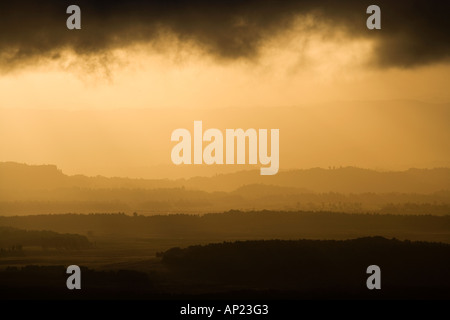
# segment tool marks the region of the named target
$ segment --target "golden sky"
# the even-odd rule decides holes
[[[346,24],[333,32],[316,17],[301,15],[274,31],[269,26],[265,37],[250,29],[258,40],[256,46],[241,44],[230,54],[222,43],[228,38],[202,32],[208,25],[199,25],[192,31],[195,37],[184,39],[173,20],[164,20],[172,29],[154,38],[97,48],[87,53],[62,42],[39,52],[39,45],[22,48],[24,52],[31,52],[24,58],[12,57],[5,48],[20,49],[21,44],[0,42],[2,63],[0,78],[0,161],[14,161],[34,164],[49,163],[57,165],[69,174],[78,173],[93,175],[148,177],[172,177],[228,171],[239,167],[189,168],[174,168],[170,161],[170,132],[182,127],[192,130],[193,120],[202,120],[205,128],[280,128],[280,169],[338,166],[350,165],[381,169],[402,169],[413,166],[422,167],[450,166],[449,140],[450,68],[444,48],[422,44],[430,50],[416,57],[397,49],[404,57],[405,63],[398,63],[396,56],[380,45],[393,42],[393,38],[366,31],[350,33]],[[234,20],[233,27],[251,25],[251,18]],[[415,40],[402,30],[402,39]],[[238,41],[250,41],[236,34],[232,34]],[[395,32],[387,25],[381,32]],[[89,24],[86,29],[73,32],[89,32]],[[76,43],[88,40],[77,37]]]

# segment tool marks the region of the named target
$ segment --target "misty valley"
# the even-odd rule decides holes
[[[449,186],[450,169],[419,170],[385,173],[355,168],[297,170],[262,178],[258,170],[198,178],[175,180],[153,180],[74,176],[67,176],[54,166],[30,166],[13,163],[0,163],[0,297],[6,299],[150,299],[155,300],[200,299],[361,299],[450,298],[450,201]],[[369,290],[366,284],[368,266],[377,265],[381,270],[381,290]],[[66,286],[67,266],[80,266],[80,289],[69,290]]]
[[[450,266],[450,216],[425,216],[367,215],[303,212],[243,212],[235,211],[201,216],[187,215],[148,216],[117,214],[79,214],[0,217],[0,225],[11,225],[0,229],[0,290],[2,298],[12,299],[22,297],[33,299],[50,298],[66,299],[95,298],[201,299],[207,296],[220,299],[229,297],[246,299],[255,297],[271,299],[292,298],[412,298],[449,297],[450,281],[448,274]],[[366,289],[366,267],[375,263],[382,267],[383,288],[376,293]],[[81,290],[67,290],[65,283],[67,278],[66,267],[73,264],[81,266]],[[57,231],[31,231],[30,226],[36,229],[52,229]],[[421,277],[425,273],[430,276]]]

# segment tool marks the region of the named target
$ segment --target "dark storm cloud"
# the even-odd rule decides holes
[[[289,28],[296,17],[312,14],[320,30],[327,30],[332,37],[333,30],[343,30],[351,37],[372,37],[376,42],[373,62],[380,67],[398,66],[409,67],[442,61],[449,58],[450,32],[449,6],[447,1],[326,1],[285,1],[253,0],[203,1],[197,0],[183,1],[179,0],[151,1],[21,1],[0,1],[0,63],[3,68],[15,68],[26,62],[37,62],[41,58],[58,59],[61,50],[70,49],[80,55],[102,54],[112,49],[138,43],[146,43],[163,39],[168,31],[182,42],[193,43],[215,58],[232,60],[242,58],[255,59],[264,40]],[[367,30],[366,25],[366,7],[375,3],[382,8],[382,30]],[[82,30],[67,30],[66,25],[66,7],[71,4],[80,5],[82,14]]]

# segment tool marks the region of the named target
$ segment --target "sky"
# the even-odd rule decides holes
[[[170,162],[170,132],[182,127],[192,130],[193,120],[202,120],[207,128],[280,128],[280,169],[352,165],[387,170],[450,165],[449,137],[450,79],[450,21],[446,15],[448,5],[443,1],[376,1],[381,9],[381,30],[368,30],[366,8],[372,3],[361,1],[170,1],[77,1],[81,11],[81,30],[68,30],[65,23],[68,16],[65,12],[69,2],[56,1],[1,1],[0,9],[0,161],[14,161],[34,164],[49,163],[58,165],[64,172],[94,175],[146,177],[177,177],[235,170],[239,167],[177,168]]]

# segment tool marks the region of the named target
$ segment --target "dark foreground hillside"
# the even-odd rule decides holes
[[[103,298],[132,299],[136,298],[151,299],[204,298],[219,299],[316,299],[320,298],[343,299],[351,298],[372,299],[388,298],[401,299],[409,298],[420,299],[450,299],[450,244],[403,241],[378,237],[369,237],[345,241],[323,240],[300,240],[290,241],[280,240],[227,242],[182,248],[173,248],[159,254],[160,259],[154,266],[148,265],[148,272],[126,271],[99,271],[83,268],[82,273],[82,290],[69,291],[65,285],[66,276],[64,267],[38,267],[8,268],[0,272],[0,298]],[[378,265],[381,269],[381,290],[369,290],[366,286],[367,277],[366,270],[369,265]]]
[[[436,243],[401,241],[394,239],[390,240],[380,237],[372,237],[343,241],[302,240],[292,241],[273,240],[267,241],[250,241],[192,246],[185,249],[173,248],[161,254],[163,263],[176,272],[193,281],[237,288],[251,288],[257,290],[271,289],[286,291],[305,297],[338,297],[342,296],[381,297],[417,297],[450,296],[450,245]],[[366,268],[371,265],[378,265],[382,272],[382,291],[370,294],[366,286]]]

